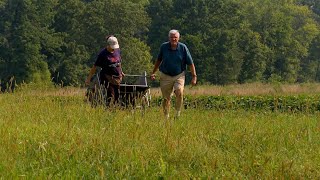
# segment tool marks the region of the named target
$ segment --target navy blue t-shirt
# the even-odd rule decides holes
[[[178,42],[177,48],[176,50],[172,50],[169,42],[166,42],[161,45],[159,55],[158,53],[158,58],[161,62],[159,69],[162,73],[172,76],[175,76],[181,73],[186,70],[186,65],[190,65],[193,64],[193,61],[190,53],[186,45],[182,43]]]
[[[115,49],[113,53],[109,52],[105,47],[104,49],[102,49],[98,55],[97,59],[94,65],[102,68],[101,72],[99,73],[102,75],[112,75],[119,76],[122,74],[122,70],[120,65],[121,61],[120,49]]]

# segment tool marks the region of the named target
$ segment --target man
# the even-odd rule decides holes
[[[160,85],[163,98],[163,110],[166,118],[169,118],[170,106],[171,98],[173,91],[176,97],[176,101],[175,108],[176,112],[175,116],[177,119],[180,115],[183,101],[183,96],[185,80],[185,76],[186,66],[188,65],[191,71],[192,77],[191,84],[196,86],[197,78],[195,67],[190,53],[186,45],[180,42],[179,43],[180,34],[178,30],[169,30],[169,42],[166,42],[161,45],[159,54],[152,73],[150,78],[155,81],[155,73],[159,67],[160,73]]]
[[[87,78],[85,82],[87,86],[88,85],[89,85],[92,77],[96,72],[97,66],[102,68],[99,75],[99,79],[100,85],[102,85],[107,91],[107,104],[108,106],[113,99],[115,104],[118,101],[120,92],[120,83],[124,74],[122,71],[121,64],[121,58],[119,44],[117,38],[113,36],[107,36],[106,39],[107,44],[106,47],[101,50],[97,57],[96,61],[91,69]]]

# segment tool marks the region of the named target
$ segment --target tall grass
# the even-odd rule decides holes
[[[25,90],[14,94],[0,94],[0,177],[5,178],[84,178],[88,179],[99,178],[117,179],[130,178],[165,178],[172,179],[203,178],[259,178],[274,179],[305,178],[316,179],[320,177],[320,134],[319,113],[282,113],[266,111],[251,111],[233,110],[211,111],[196,109],[190,109],[184,110],[180,119],[165,121],[159,107],[146,108],[144,116],[139,109],[107,109],[103,107],[92,108],[85,102],[81,93],[73,93],[66,90],[30,91]]]
[[[271,84],[257,83],[249,83],[247,84],[233,84],[221,86],[215,85],[204,85],[191,87],[190,85],[185,88],[185,93],[191,95],[247,95],[284,95],[307,94],[320,94],[320,83],[313,83],[291,84],[285,84],[275,83]],[[154,88],[152,92],[156,96],[161,95],[159,88]]]

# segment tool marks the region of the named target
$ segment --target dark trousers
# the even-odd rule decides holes
[[[109,106],[110,106],[113,101],[113,104],[115,104],[119,103],[120,91],[120,85],[115,85],[110,83],[107,79],[108,78],[101,78],[101,84],[103,88],[104,86],[106,93],[106,105]]]

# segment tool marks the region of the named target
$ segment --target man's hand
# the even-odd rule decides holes
[[[155,80],[156,79],[156,75],[155,74],[151,74],[150,76],[151,80]]]
[[[192,86],[195,86],[197,82],[197,76],[195,74],[193,77],[192,75],[192,79],[191,82]]]

